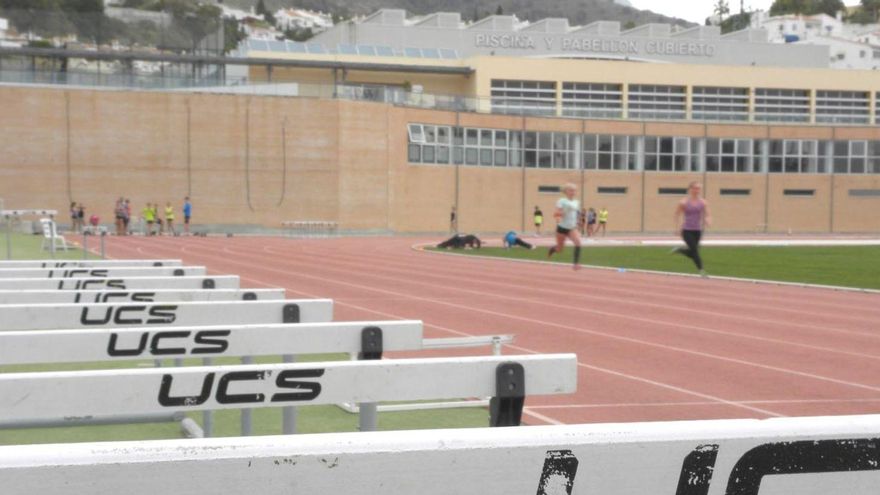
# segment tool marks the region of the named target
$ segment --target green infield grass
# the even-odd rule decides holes
[[[52,259],[50,251],[41,250],[43,235],[27,235],[14,232],[11,236],[12,260]],[[81,242],[83,236],[66,233],[61,233],[67,241],[69,250],[56,249],[55,259],[62,260],[79,260],[83,258],[83,251],[77,246],[72,246],[71,241]],[[0,260],[9,259],[8,252],[7,234],[5,230],[0,229]],[[100,239],[93,236],[89,240],[89,249],[99,246]],[[93,259],[98,257],[89,252],[88,258]]]
[[[706,271],[710,275],[871,289],[880,289],[880,246],[800,247],[724,247],[708,246],[700,249]],[[678,254],[670,254],[670,247],[636,246],[591,246],[587,244],[582,252],[581,264],[626,269],[637,269],[679,273],[697,273],[692,260]],[[455,251],[456,253],[517,259],[547,261],[548,247],[539,247],[535,250],[494,248]],[[569,243],[563,254],[552,257],[552,262],[571,263],[573,250]]]

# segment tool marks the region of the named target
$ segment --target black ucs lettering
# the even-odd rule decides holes
[[[314,378],[323,376],[325,369],[307,369],[305,370],[285,370],[280,372],[276,380],[276,387],[285,389],[296,390],[298,392],[276,393],[272,397],[270,402],[310,401],[318,397],[321,391],[321,384],[316,382],[302,381],[296,380],[302,378]]]
[[[225,404],[262,403],[265,399],[265,395],[261,393],[245,394],[228,394],[228,388],[230,383],[236,381],[257,381],[265,379],[268,372],[264,371],[242,371],[238,372],[231,372],[224,375],[220,378],[216,395],[217,403]]]
[[[144,353],[148,338],[148,333],[145,332],[141,334],[137,348],[131,349],[118,349],[118,333],[112,333],[111,332],[107,350],[109,356],[116,357],[132,357],[139,356]]]
[[[215,375],[214,373],[207,373],[203,379],[202,384],[202,388],[198,396],[187,396],[171,397],[170,392],[173,382],[173,375],[167,374],[163,375],[159,392],[158,399],[159,404],[165,407],[180,407],[197,406],[205,403],[210,396],[213,386]]]
[[[158,356],[163,355],[186,355],[186,347],[173,347],[163,348],[159,345],[163,339],[175,339],[186,338],[192,333],[188,331],[168,331],[166,332],[158,332],[151,338],[150,350],[151,354]]]
[[[194,339],[195,343],[199,345],[209,347],[195,347],[191,354],[219,354],[224,352],[228,349],[229,345],[228,341],[224,339],[220,339],[215,337],[227,337],[231,334],[231,330],[217,330],[213,331],[202,331],[197,333]]]

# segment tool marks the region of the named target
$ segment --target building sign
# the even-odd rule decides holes
[[[474,40],[475,48],[495,48],[536,51],[612,54],[626,56],[658,56],[713,57],[716,53],[716,46],[712,43],[690,40],[686,41],[668,40],[638,40],[573,37],[537,37],[526,34],[476,34]]]

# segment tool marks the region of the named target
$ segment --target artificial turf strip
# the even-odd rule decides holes
[[[15,233],[11,234],[12,260],[34,260],[51,259],[51,252],[41,250],[41,245],[43,238],[42,234],[38,235],[30,235]],[[82,242],[82,235],[61,232],[60,235],[64,235],[70,249],[66,250],[56,249],[55,260],[82,260],[83,252],[80,248],[72,246],[71,241]],[[0,260],[8,259],[6,231],[0,225]],[[100,245],[100,237],[91,236],[89,240],[89,249],[97,249]],[[95,259],[100,258],[89,252],[88,259]]]
[[[701,249],[705,270],[711,275],[870,289],[880,289],[880,246],[788,247],[732,247],[708,246]],[[679,273],[696,273],[696,268],[691,260],[681,255],[669,253],[670,247],[638,246],[590,246],[586,244],[582,252],[581,264],[626,269],[639,269]],[[458,250],[453,252],[469,255],[494,256],[508,258],[547,261],[547,247],[540,247],[534,250],[493,248],[484,248],[477,250]],[[561,263],[571,263],[573,250],[570,243],[561,255],[556,255],[550,260]]]

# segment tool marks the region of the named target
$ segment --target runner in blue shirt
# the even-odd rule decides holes
[[[192,213],[192,205],[189,197],[185,197],[185,201],[183,206],[184,222],[184,233],[189,236],[190,230],[189,232],[190,221]]]
[[[504,236],[503,243],[505,248],[509,248],[517,246],[523,247],[527,249],[536,249],[532,244],[526,242],[519,237],[515,231],[510,231]]]

